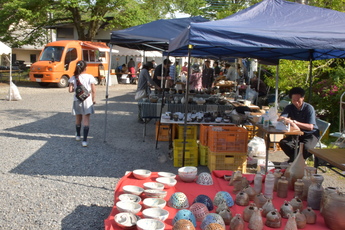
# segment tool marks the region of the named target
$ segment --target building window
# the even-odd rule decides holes
[[[72,28],[57,28],[57,38],[72,38],[73,40],[74,36],[74,29]]]
[[[35,58],[37,58],[36,55],[37,54],[30,54],[30,62],[33,63],[37,61],[37,59]]]

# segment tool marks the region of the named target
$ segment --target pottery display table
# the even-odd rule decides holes
[[[224,175],[231,175],[232,171],[216,171],[212,171],[213,185],[208,186],[204,185],[200,185],[194,182],[190,183],[186,183],[180,180],[178,176],[176,178],[178,183],[173,187],[166,190],[168,195],[164,198],[167,202],[172,194],[176,192],[182,192],[186,194],[190,206],[196,197],[201,194],[209,196],[213,200],[218,191],[226,191],[230,193],[234,201],[236,196],[233,192],[233,186],[229,186],[227,181],[223,179]],[[122,178],[118,183],[115,189],[113,209],[108,217],[104,222],[105,230],[110,230],[121,229],[116,224],[113,217],[118,213],[115,204],[118,200],[119,195],[123,193],[122,187],[125,185],[135,185],[143,187],[143,183],[153,181],[158,177],[157,172],[153,172],[150,178],[143,180],[135,179],[131,172],[129,173]],[[316,224],[307,224],[304,229],[309,230],[315,230],[328,229],[326,226],[323,218],[318,210],[316,210],[317,218]],[[168,210],[170,214],[167,220],[164,221],[166,230],[172,229],[172,221],[175,215],[179,210],[172,208],[167,205],[164,209]],[[276,192],[274,192],[273,205],[274,203],[275,208],[279,210],[285,199],[289,201],[293,198],[294,192],[290,190],[287,198],[280,198],[276,196]],[[238,213],[242,214],[246,206],[240,206],[236,204],[230,208],[233,216]],[[252,181],[254,177],[254,174],[245,174],[248,180]],[[278,229],[284,229],[287,219],[282,219],[282,227]],[[201,229],[201,222],[197,222],[197,229]],[[245,222],[245,229],[248,229],[248,223]],[[215,206],[211,212],[211,214],[215,212],[216,208]],[[142,212],[139,212],[138,215],[143,218]],[[304,208],[308,206],[303,200]],[[264,226],[264,229],[274,229]],[[229,225],[227,225],[225,229],[229,229]],[[263,222],[267,219],[263,217]],[[142,204],[141,200],[140,204]]]
[[[316,169],[319,165],[318,158],[321,159],[330,164],[330,166],[333,166],[343,171],[345,171],[345,149],[309,149],[310,153],[314,154],[316,158],[315,157],[314,167],[316,167]]]

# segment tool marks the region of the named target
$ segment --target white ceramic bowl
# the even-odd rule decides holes
[[[135,214],[136,214],[141,211],[142,206],[139,204],[134,202],[128,201],[118,201],[116,204],[117,210],[120,212],[129,212]]]
[[[193,166],[185,166],[187,167],[182,167],[178,169],[178,174],[181,180],[185,182],[192,182],[196,179],[197,175],[197,168]]]
[[[143,195],[147,198],[160,198],[164,199],[167,195],[167,191],[161,190],[154,190],[150,189],[148,190],[144,190]]]
[[[169,214],[170,213],[166,210],[161,208],[149,208],[144,210],[143,209],[142,215],[143,213],[144,218],[150,218],[159,220],[164,221],[168,218]]]
[[[146,198],[143,200],[143,204],[144,208],[164,208],[166,205],[166,201],[164,199],[160,198]]]
[[[150,170],[142,169],[137,169],[133,171],[133,176],[138,179],[145,179],[151,176],[151,172]]]
[[[164,189],[164,185],[160,183],[156,182],[147,182],[143,184],[145,190],[151,189],[156,190],[162,190]]]
[[[140,230],[163,230],[165,229],[165,225],[162,221],[155,219],[144,218],[137,221],[137,229]]]
[[[129,201],[133,202],[138,203],[142,200],[141,199],[139,196],[132,194],[128,194],[124,193],[126,194],[122,194],[119,196],[119,200],[122,201]]]
[[[173,178],[163,177],[160,177],[156,178],[156,181],[159,183],[165,184],[164,185],[165,188],[170,188],[175,186],[177,182],[177,180]]]
[[[132,185],[126,185],[122,187],[123,191],[128,194],[133,194],[139,196],[141,195],[144,190],[144,189],[138,186]]]
[[[136,225],[137,221],[141,218],[140,217],[132,213],[126,212],[121,212],[123,213],[119,213],[114,216],[114,220],[115,222],[120,228],[125,229],[133,229]]]
[[[164,177],[175,178],[176,176],[176,174],[168,172],[158,172],[158,176],[160,177]]]

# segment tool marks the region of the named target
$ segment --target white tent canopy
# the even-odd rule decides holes
[[[123,47],[115,45],[114,44],[113,49],[120,51],[115,55],[120,56],[135,56],[142,57],[140,56],[151,57],[162,57],[162,56],[161,52],[157,51],[145,51],[145,53],[141,50],[137,50]]]
[[[10,55],[12,53],[12,49],[8,46],[0,41],[0,51],[1,55],[5,54],[6,55]]]
[[[8,100],[11,101],[12,99],[12,84],[13,86],[12,79],[12,48],[11,48],[2,42],[0,40],[0,54],[2,55],[6,55],[6,57],[8,60],[10,67],[10,76],[9,81],[10,87],[9,91]]]

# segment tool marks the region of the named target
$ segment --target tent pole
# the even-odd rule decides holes
[[[277,110],[278,106],[278,89],[279,73],[279,62],[276,68],[276,80],[275,89],[276,87],[275,92],[275,107]]]
[[[260,84],[261,74],[261,65],[260,63],[259,68],[257,79],[258,79],[257,88],[256,101],[255,99],[256,105],[258,105],[259,91]]]
[[[185,157],[186,143],[186,139],[187,121],[188,113],[189,89],[189,82],[191,70],[190,59],[191,61],[191,52],[193,48],[193,45],[189,45],[188,48],[188,71],[186,79],[185,96],[185,103],[184,126],[183,139],[183,143],[182,162],[182,167],[184,167],[185,163]]]
[[[9,59],[10,67],[10,84],[9,97],[9,101],[13,100],[12,99],[12,52],[11,50],[10,57],[10,61]]]
[[[309,97],[308,102],[311,103],[312,95],[312,65],[313,67],[312,62],[312,58],[310,58],[309,61]]]
[[[109,55],[108,70],[106,82],[106,94],[105,99],[106,97],[105,113],[104,134],[104,143],[106,143],[107,126],[107,120],[108,104],[108,99],[109,83],[109,77],[111,69],[112,57],[112,45],[113,47],[112,43],[110,46]]]

